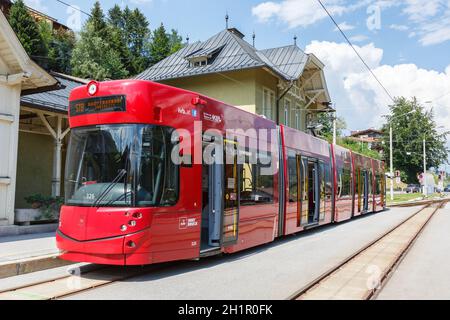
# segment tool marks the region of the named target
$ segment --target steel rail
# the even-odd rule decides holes
[[[380,287],[374,290],[365,298],[369,299],[374,296],[375,291],[377,291],[382,288],[388,277],[398,264],[400,258],[404,256],[420,233],[438,210],[450,200],[445,199],[443,200],[438,200],[429,202],[423,207],[419,209],[413,214],[372,241],[365,245],[354,253],[336,265],[325,272],[302,288],[290,295],[287,299],[290,300],[297,300],[303,296],[312,289],[341,269],[342,267],[355,259],[370,248],[381,241],[405,224],[410,221],[424,210],[431,207],[435,204],[439,204],[424,224],[419,229],[409,241],[407,246],[403,249],[401,253],[395,260],[388,271],[384,273],[383,277],[380,280]]]

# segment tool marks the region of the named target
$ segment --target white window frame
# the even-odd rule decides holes
[[[295,127],[298,131],[300,128],[300,124],[301,116],[300,112],[301,106],[300,104],[297,104],[295,110]]]
[[[286,126],[290,126],[289,120],[290,120],[289,114],[290,110],[288,110],[293,108],[292,107],[292,101],[290,99],[286,98],[284,100],[284,121]],[[287,106],[288,103],[289,107],[289,108]]]
[[[270,89],[266,87],[263,87],[262,94],[263,92],[262,107],[262,114],[267,118],[273,120],[273,114],[275,98],[275,91]],[[268,109],[266,105],[267,101],[266,100],[266,94],[267,92],[267,97],[269,97],[269,102],[270,108]]]

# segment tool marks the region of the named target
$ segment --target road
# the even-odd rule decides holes
[[[323,227],[319,229],[281,239],[271,244],[265,245],[236,254],[210,258],[194,261],[171,263],[160,270],[144,275],[67,297],[67,299],[284,299],[368,243],[413,214],[419,208],[396,208],[388,211],[362,217],[349,222]]]

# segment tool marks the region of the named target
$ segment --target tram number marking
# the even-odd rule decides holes
[[[95,200],[95,194],[93,193],[87,193],[86,195],[86,199],[89,200]]]
[[[183,217],[179,218],[179,229],[186,229],[189,227],[194,227],[198,226],[198,222],[196,218],[190,218]]]

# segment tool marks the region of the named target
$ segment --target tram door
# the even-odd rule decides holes
[[[368,211],[369,207],[369,172],[366,170],[364,170],[363,173],[363,211],[366,212]]]
[[[205,143],[204,141],[203,148],[204,154],[208,156],[210,159],[203,158],[202,177],[202,190],[203,198],[201,240],[201,250],[212,248],[220,247],[221,231],[220,233],[221,223],[221,219],[223,192],[223,159],[215,154],[217,149],[213,149],[213,142]],[[210,149],[205,152],[206,147]],[[206,136],[204,139],[209,140]]]
[[[319,191],[319,176],[318,163],[315,161],[309,159],[307,166],[307,176],[308,208],[308,224],[317,223],[319,220],[320,192]]]
[[[237,142],[228,140],[225,140],[224,145],[225,154],[224,173],[223,211],[222,224],[222,243],[224,246],[232,244],[236,242],[238,238],[239,207],[239,198],[240,190],[238,161],[237,148]]]

